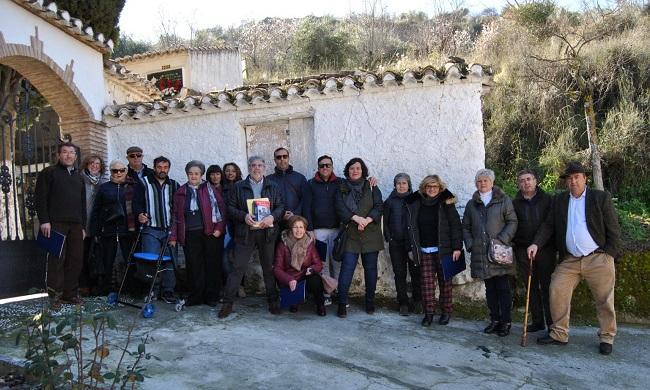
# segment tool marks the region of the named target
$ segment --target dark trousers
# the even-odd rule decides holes
[[[364,272],[365,291],[365,303],[368,307],[374,305],[374,301],[378,274],[377,259],[378,261],[378,252],[361,253],[361,255]],[[344,252],[341,264],[338,289],[339,293],[339,304],[343,305],[347,304],[349,290],[354,274],[358,260],[359,253]]]
[[[102,268],[101,272],[96,272],[99,270],[91,270],[91,273],[99,274],[98,286],[100,295],[104,295],[116,289],[118,281],[113,279],[114,271],[114,263],[118,247],[120,248],[124,263],[126,261],[130,252],[133,241],[133,238],[129,235],[119,235],[114,235],[101,237],[102,259]]]
[[[509,275],[501,275],[484,280],[486,291],[486,298],[491,320],[506,323],[511,323],[512,296]]]
[[[215,303],[218,301],[222,283],[223,235],[218,238],[211,235],[207,236],[202,230],[197,230],[193,231],[186,231],[185,236],[185,244],[184,249],[186,257],[186,266],[189,278],[189,288],[190,292],[187,301],[187,305],[195,305],[205,303]]]
[[[262,269],[266,292],[267,299],[269,303],[276,302],[278,298],[278,294],[275,277],[272,270],[274,260],[275,244],[275,236],[267,241],[267,233],[265,229],[259,230],[250,230],[248,233],[248,240],[245,242],[237,242],[235,246],[235,254],[232,261],[233,271],[229,274],[226,286],[224,298],[224,302],[229,303],[233,302],[245,273],[252,254],[257,249],[259,254],[260,262]]]
[[[323,304],[324,300],[323,294],[324,290],[322,279],[319,273],[313,273],[303,278],[306,282],[306,288],[307,292],[313,296],[314,302],[318,305]]]
[[[400,306],[409,304],[407,281],[407,273],[410,273],[413,301],[418,302],[422,301],[420,278],[420,269],[408,257],[408,249],[404,242],[400,242],[392,240],[389,244],[389,252],[394,273],[394,279],[397,296],[397,300]]]
[[[424,310],[426,314],[434,314],[437,306],[439,305],[443,314],[451,314],[453,309],[453,301],[452,297],[453,287],[452,280],[445,281],[439,254],[437,253],[421,253],[422,296],[423,295]],[[436,284],[438,284],[439,294],[439,300],[435,297]]]
[[[79,277],[81,272],[83,261],[83,226],[78,223],[62,223],[52,222],[50,227],[54,230],[66,236],[65,245],[61,258],[49,255],[47,267],[47,287],[49,296],[56,299],[69,299],[78,296]]]
[[[551,276],[555,268],[557,261],[556,252],[554,248],[544,247],[538,251],[536,257],[533,262],[533,268],[531,278],[530,301],[529,307],[533,324],[550,327],[553,322],[551,317],[549,293],[549,288],[551,280]],[[527,285],[529,269],[529,263],[525,247],[516,246],[515,252],[520,279],[523,281],[525,289]]]

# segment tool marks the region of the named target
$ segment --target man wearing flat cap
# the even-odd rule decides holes
[[[128,176],[132,178],[136,183],[143,180],[147,176],[153,173],[153,170],[143,163],[143,150],[138,146],[131,146],[126,150],[126,155],[128,162]]]
[[[538,344],[566,345],[568,343],[571,300],[573,291],[581,279],[585,279],[594,297],[600,329],[598,333],[600,340],[599,352],[608,356],[612,351],[612,347],[617,328],[614,301],[615,269],[614,260],[619,254],[621,246],[621,235],[617,215],[610,195],[603,191],[587,188],[585,171],[580,163],[570,162],[561,178],[565,180],[568,190],[559,194],[554,198],[552,208],[546,220],[536,234],[532,244],[528,248],[528,256],[534,259],[537,252],[555,233],[556,247],[560,251],[559,263],[551,277],[550,292],[551,315],[553,322],[548,335],[537,340]]]

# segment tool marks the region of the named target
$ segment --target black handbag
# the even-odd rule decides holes
[[[348,236],[346,231],[347,229],[347,225],[341,229],[336,237],[333,242],[333,246],[332,255],[335,261],[340,262],[342,261],[343,255],[347,242]]]

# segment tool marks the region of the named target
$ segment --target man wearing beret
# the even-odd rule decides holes
[[[567,345],[569,336],[569,322],[572,294],[581,279],[585,279],[594,297],[600,329],[598,333],[600,339],[599,352],[604,355],[610,355],[617,329],[614,302],[615,271],[614,260],[619,254],[621,246],[621,232],[611,197],[607,192],[587,188],[585,171],[580,163],[570,162],[561,178],[565,180],[568,190],[557,195],[554,199],[551,211],[547,219],[536,234],[532,244],[528,248],[528,257],[534,259],[537,252],[555,233],[556,247],[560,253],[560,261],[552,275],[550,289],[551,316],[553,321],[548,335],[537,340],[538,344]]]

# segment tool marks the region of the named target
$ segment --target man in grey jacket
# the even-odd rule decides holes
[[[561,178],[565,180],[568,190],[556,196],[548,217],[537,233],[533,242],[528,248],[528,256],[534,259],[538,251],[555,233],[556,246],[560,253],[560,260],[551,279],[550,292],[551,314],[553,321],[549,334],[537,340],[539,344],[545,345],[549,344],[564,345],[568,344],[570,310],[572,294],[581,279],[585,279],[594,297],[600,328],[598,333],[600,340],[599,350],[601,354],[608,355],[612,352],[612,346],[617,329],[614,302],[615,269],[614,260],[619,254],[621,243],[621,234],[617,216],[610,195],[606,192],[587,188],[585,170],[578,162],[570,162]]]

